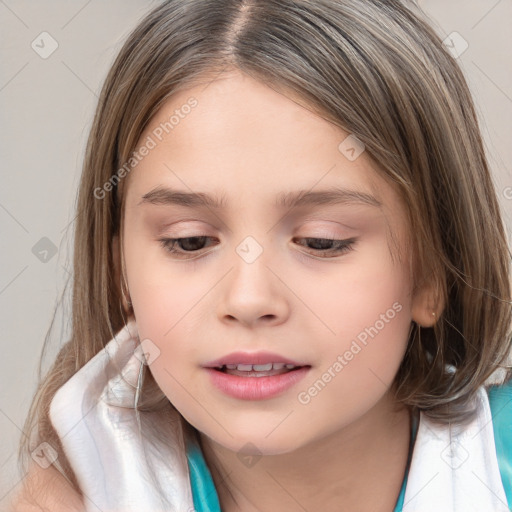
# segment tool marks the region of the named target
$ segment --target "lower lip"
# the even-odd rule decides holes
[[[311,367],[306,366],[283,374],[273,376],[259,377],[242,377],[229,374],[210,368],[205,369],[209,372],[212,384],[222,392],[234,398],[245,400],[262,400],[274,397],[289,389],[305,377]]]

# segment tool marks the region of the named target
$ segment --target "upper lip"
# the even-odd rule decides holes
[[[221,367],[230,364],[244,364],[261,365],[271,363],[279,363],[292,364],[295,366],[307,366],[304,364],[275,353],[264,351],[260,351],[258,352],[234,352],[212,361],[207,362],[202,366],[209,368]]]

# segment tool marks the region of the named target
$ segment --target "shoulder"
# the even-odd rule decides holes
[[[84,512],[85,510],[81,497],[63,475],[58,470],[51,466],[45,469],[36,464],[32,464],[29,468],[29,470],[21,483],[21,487],[11,503],[10,511],[15,512],[38,512],[42,511],[63,512]]]

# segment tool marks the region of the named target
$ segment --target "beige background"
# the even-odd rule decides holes
[[[142,16],[160,2],[137,0],[46,1],[0,0],[0,28],[2,65],[0,75],[0,111],[2,115],[0,143],[1,168],[0,211],[1,240],[0,305],[2,328],[0,373],[0,511],[23,476],[17,474],[15,449],[22,432],[22,425],[36,384],[37,366],[45,334],[70,268],[73,209],[85,142],[102,81],[123,39]],[[459,33],[469,46],[459,59],[475,97],[495,181],[510,233],[512,229],[512,145],[510,128],[512,116],[512,0],[420,0],[420,4],[429,15],[443,39],[454,31]],[[30,45],[43,32],[48,32],[58,45],[54,53],[44,60]],[[57,316],[55,338],[43,368],[47,368],[67,332],[66,314]],[[52,41],[45,36],[47,51]]]

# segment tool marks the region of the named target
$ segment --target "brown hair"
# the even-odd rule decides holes
[[[122,297],[112,249],[112,238],[121,232],[125,181],[117,176],[113,191],[99,200],[94,193],[128,161],[146,125],[169,96],[229,68],[238,69],[275,88],[297,96],[326,119],[360,139],[378,168],[397,188],[407,208],[416,259],[414,268],[416,283],[433,282],[446,306],[433,328],[412,327],[408,348],[395,380],[397,399],[441,422],[465,421],[472,413],[468,404],[478,388],[504,362],[511,349],[511,297],[509,255],[506,237],[481,138],[472,99],[461,70],[416,6],[395,0],[174,0],[164,2],[147,15],[131,33],[113,64],[103,87],[88,141],[79,190],[75,231],[71,336],[40,383],[26,421],[25,432],[33,432],[32,448],[45,440],[58,450],[61,470],[80,490],[48,416],[49,403],[57,390],[105,345],[126,322],[120,306]],[[154,410],[170,404],[147,371],[140,410]],[[29,438],[21,439],[20,460],[30,453]],[[447,363],[456,367],[456,372],[446,372]],[[509,367],[505,378],[512,377]]]

